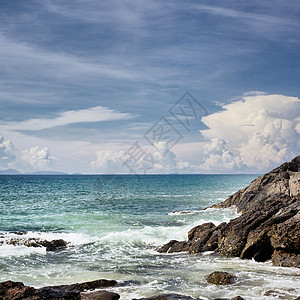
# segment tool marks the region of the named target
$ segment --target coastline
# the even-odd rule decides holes
[[[173,287],[170,286],[170,291],[182,294],[204,297],[204,299],[214,299],[213,296],[205,297],[210,288],[214,290],[209,294],[222,295],[232,298],[238,295],[244,296],[242,288],[244,282],[252,283],[249,277],[247,280],[247,272],[251,270],[258,270],[254,280],[265,280],[264,277],[272,275],[275,271],[282,275],[277,278],[288,278],[288,273],[294,274],[289,285],[292,286],[292,281],[296,280],[300,274],[297,270],[288,272],[280,267],[273,267],[265,263],[258,263],[252,261],[221,257],[212,253],[201,253],[194,255],[183,254],[179,253],[169,254],[161,254],[156,252],[154,246],[150,246],[141,245],[137,253],[133,247],[132,251],[135,251],[136,262],[140,262],[139,269],[134,270],[134,272],[146,272],[154,279],[146,284],[149,290],[147,293],[143,292],[143,279],[139,281],[139,275],[134,276],[138,282],[134,282],[132,276],[129,276],[130,269],[124,268],[124,273],[116,274],[114,278],[114,271],[109,275],[110,279],[116,279],[121,284],[111,290],[121,294],[123,299],[141,298],[141,296],[160,294],[166,291],[165,284],[164,275],[158,273],[162,262],[168,265],[169,271],[175,274],[183,273],[189,271],[188,278],[192,285],[188,286],[180,279],[176,285],[176,276],[173,280]],[[205,277],[214,270],[218,270],[220,266],[223,271],[228,271],[235,274],[239,279],[238,283],[229,288],[219,287],[217,286],[213,287],[205,283]],[[205,223],[201,216],[205,216],[210,219],[213,216],[221,216],[224,210],[214,209],[210,210],[204,211],[195,210],[195,214],[187,214],[170,215],[168,218],[178,221],[193,218],[200,223]],[[64,252],[76,250],[71,242],[71,247],[66,251],[62,250],[52,254],[49,256],[63,256]],[[260,289],[262,296],[268,289],[268,284],[265,283]],[[134,241],[134,233],[132,232],[126,243]],[[161,234],[160,227],[153,227],[155,234]],[[169,236],[175,235],[171,231],[170,226],[162,229],[164,230],[169,229]],[[124,257],[114,257],[119,262],[124,261]],[[247,299],[258,299],[256,296],[244,297]],[[131,247],[130,244],[126,244],[122,243],[123,247]],[[106,274],[105,277],[99,273],[99,278],[108,278]],[[111,235],[106,238],[108,239],[116,238]],[[123,232],[123,237],[130,232]],[[292,296],[286,299],[293,299],[296,297]],[[140,289],[141,295],[136,293]],[[262,277],[257,277],[260,272]],[[270,287],[275,285],[270,282]],[[144,239],[147,240],[147,234]],[[157,266],[152,264],[156,262]],[[81,281],[87,281],[82,278]],[[224,213],[227,213],[225,208]],[[226,295],[223,294],[226,290]],[[150,275],[154,271],[153,275]]]

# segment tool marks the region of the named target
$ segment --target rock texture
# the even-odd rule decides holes
[[[271,260],[275,266],[296,267],[300,267],[300,155],[288,163],[285,163],[279,167],[253,181],[249,186],[237,192],[233,195],[227,198],[224,202],[214,205],[215,208],[223,208],[235,206],[241,214],[241,216],[232,220],[227,224],[223,223],[216,227],[211,223],[206,223],[191,229],[188,235],[188,241],[172,241],[160,248],[158,252],[166,252],[170,253],[174,252],[187,251],[191,253],[197,253],[205,251],[215,251],[224,256],[238,257],[251,259],[252,258],[260,262]]]
[[[110,292],[104,290],[90,293],[80,293],[87,290],[91,290],[108,287],[114,286],[118,283],[113,280],[107,280],[101,279],[93,281],[68,285],[50,286],[45,287],[37,289],[32,287],[26,286],[21,282],[6,281],[0,283],[0,299],[11,300],[23,299],[30,300],[36,300],[40,299],[51,300],[57,299],[66,300],[70,299],[74,300],[78,299],[95,300],[116,300],[120,298],[118,294]]]
[[[208,283],[209,283],[217,285],[226,285],[231,284],[235,282],[235,276],[232,275],[226,272],[216,271],[208,275],[206,279]]]

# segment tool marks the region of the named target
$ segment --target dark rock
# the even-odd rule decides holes
[[[4,299],[8,300],[13,299],[20,299],[30,297],[34,295],[34,288],[26,286],[21,282],[5,281],[7,282],[1,282],[0,285],[0,299]]]
[[[110,280],[100,279],[101,280],[96,280],[88,282],[72,284],[71,287],[77,289],[82,292],[82,291],[93,290],[102,288],[111,287],[115,286],[117,283],[118,282],[114,280]]]
[[[206,277],[207,282],[213,284],[220,285],[224,285],[231,284],[235,282],[235,276],[232,275],[226,272],[216,271]]]
[[[46,246],[46,251],[54,251],[59,249],[66,248],[67,246],[67,242],[61,239],[57,239],[57,240],[48,241],[46,240],[41,242],[41,243],[45,248]]]
[[[181,241],[171,240],[171,241],[164,245],[158,249],[158,252],[163,253],[173,253],[185,251],[188,251],[189,247],[188,249],[189,246],[187,242]]]
[[[117,284],[117,281],[101,279],[93,281],[89,282],[79,283],[69,285],[49,286],[37,289],[35,289],[32,287],[25,286],[22,282],[18,282],[8,281],[0,283],[0,299],[11,300],[19,299],[36,300],[41,299],[52,300],[56,299],[65,300],[71,300],[81,299],[81,295],[80,292],[87,290],[92,290],[105,287],[109,287],[113,286]],[[94,300],[98,299],[109,300],[116,300],[120,298],[118,294],[110,292],[104,291],[100,291],[93,293],[84,293],[84,299],[89,299]]]
[[[240,296],[237,296],[231,299],[232,300],[246,300],[244,298]]]
[[[272,256],[272,261],[273,265],[277,266],[286,267],[293,267],[300,268],[300,254],[287,253],[281,250],[275,250]]]
[[[46,247],[46,251],[53,251],[67,247],[67,242],[61,239],[53,240],[52,241],[42,240],[38,238],[12,238],[9,240],[5,241],[1,241],[0,246],[4,244],[18,246],[37,247]]]
[[[173,293],[169,294],[164,294],[151,297],[147,298],[133,299],[134,300],[195,300],[192,297],[178,294],[174,294]],[[201,300],[199,297],[197,300]]]
[[[188,233],[188,241],[180,241],[172,240],[158,249],[159,252],[162,253],[166,252],[171,253],[178,252],[189,251],[189,253],[197,253],[207,251],[214,251],[218,246],[218,236],[222,229],[226,223],[223,223],[216,227],[213,223],[205,223],[201,225],[195,227],[191,229]]]
[[[80,291],[72,287],[72,286],[63,285],[61,286],[51,286],[45,287],[38,289],[36,289],[34,295],[40,299],[50,300],[54,299],[61,300],[61,299],[68,300],[73,300],[81,299],[80,292]]]
[[[81,299],[84,300],[118,300],[120,297],[120,295],[116,293],[112,292],[107,292],[109,291],[100,290],[102,291],[98,291],[89,293],[81,293]]]

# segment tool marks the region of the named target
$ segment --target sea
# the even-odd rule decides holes
[[[222,257],[212,252],[191,255],[187,253],[163,254],[157,252],[156,248],[173,239],[186,240],[189,229],[206,222],[212,222],[216,225],[239,216],[234,209],[204,209],[214,204],[222,201],[238,190],[247,186],[257,175],[175,175],[11,175],[0,175],[0,281],[10,280],[23,282],[27,285],[37,287],[75,283],[103,279],[117,280],[118,285],[107,290],[119,293],[122,299],[132,299],[152,296],[167,293],[175,293],[203,299],[230,298],[239,295],[247,299],[280,299],[263,296],[266,291],[274,290],[285,299],[294,299],[300,295],[300,270],[295,268],[273,267],[270,262],[260,263],[254,261]],[[31,238],[31,237],[48,240],[63,239],[69,243],[67,248],[55,251],[48,251],[43,247],[32,247],[8,245],[7,241],[13,238]],[[213,271],[225,271],[235,275],[238,279],[234,284],[226,286],[217,286],[208,284],[205,277]]]

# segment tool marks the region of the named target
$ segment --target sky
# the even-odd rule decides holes
[[[263,173],[300,154],[300,2],[295,0],[253,1],[234,0],[222,1],[202,1],[114,0],[110,1],[88,0],[0,1],[0,170],[15,169],[20,172],[51,171],[93,174],[130,173]]]

